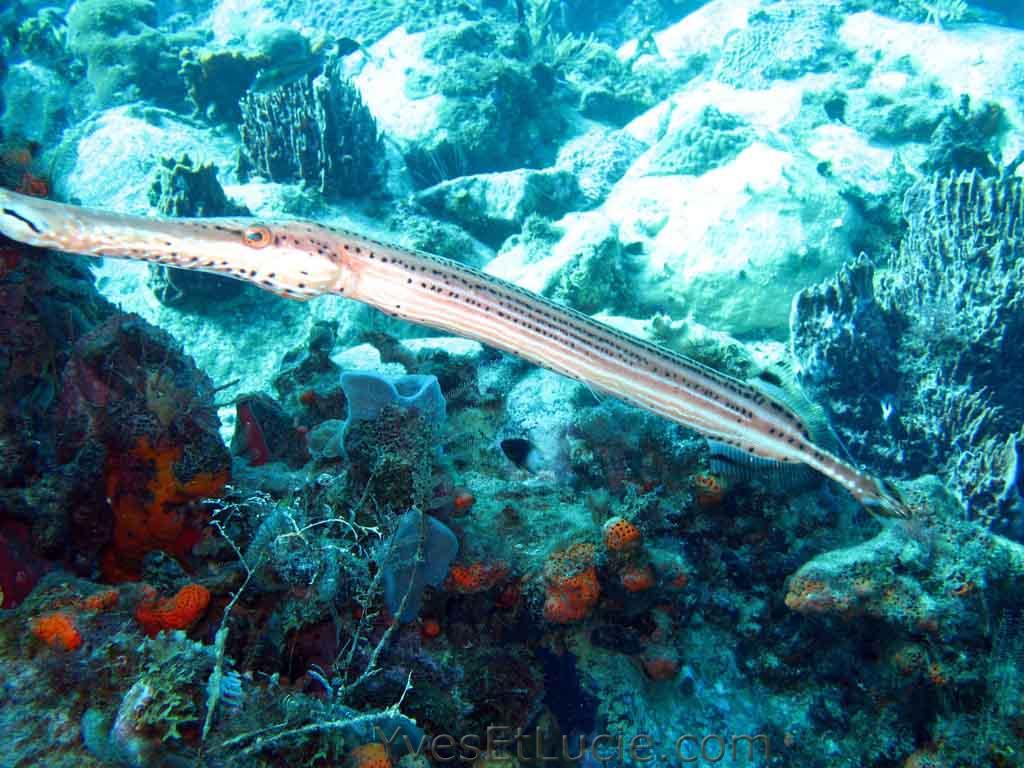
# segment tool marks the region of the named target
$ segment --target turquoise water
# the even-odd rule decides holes
[[[531,766],[1019,766],[1023,761],[1024,581],[1024,351],[1024,15],[1017,0],[389,1],[84,0],[54,4],[18,1],[0,8],[0,188],[0,253],[0,766]]]

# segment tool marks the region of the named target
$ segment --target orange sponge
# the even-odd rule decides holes
[[[82,646],[82,637],[71,616],[63,612],[53,612],[38,617],[32,620],[30,627],[32,633],[35,637],[51,647],[66,651],[73,651]]]
[[[620,580],[623,587],[630,592],[641,592],[651,589],[655,583],[655,576],[650,566],[643,564],[630,564],[623,568],[620,574]]]
[[[391,768],[392,764],[385,743],[368,743],[355,748],[348,754],[348,768]]]
[[[589,615],[598,601],[600,594],[600,587],[595,566],[591,566],[571,577],[548,583],[544,608],[544,618],[554,623],[564,624],[581,621]]]
[[[506,564],[499,562],[490,563],[480,562],[475,562],[470,564],[453,564],[450,569],[444,585],[447,591],[463,594],[472,594],[488,590],[503,580],[508,574],[509,570]]]
[[[717,506],[722,503],[727,490],[724,480],[715,475],[709,474],[698,474],[693,476],[693,483],[696,501],[698,505],[705,508]]]
[[[205,614],[210,602],[210,592],[200,584],[188,584],[172,597],[165,599],[142,600],[136,609],[135,616],[147,636],[154,637],[161,631],[188,630]]]
[[[82,604],[85,609],[92,612],[102,612],[113,608],[117,606],[119,599],[119,592],[115,589],[108,589],[91,595],[85,598]]]
[[[102,556],[102,568],[105,579],[114,583],[139,579],[143,557],[151,551],[162,550],[184,563],[199,533],[190,523],[184,510],[190,502],[219,494],[229,478],[227,471],[199,474],[186,482],[179,480],[174,471],[174,465],[183,455],[183,446],[160,442],[155,445],[145,438],[140,438],[128,453],[109,457],[105,471],[106,493],[114,513],[113,539]]]
[[[621,517],[613,517],[604,524],[603,530],[605,546],[609,551],[618,552],[630,551],[638,547],[642,540],[642,533],[635,524]]]

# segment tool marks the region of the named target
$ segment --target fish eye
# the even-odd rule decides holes
[[[272,237],[269,228],[262,226],[252,226],[247,228],[244,232],[243,238],[246,245],[257,249],[267,247],[272,241]]]

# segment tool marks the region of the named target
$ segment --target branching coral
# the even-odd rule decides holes
[[[582,36],[571,31],[561,32],[569,26],[565,21],[566,5],[545,0],[533,0],[525,9],[521,25],[528,43],[530,58],[536,67],[556,73],[558,78],[579,91],[581,112],[587,117],[623,125],[657,100],[653,92],[657,88],[656,78],[635,76],[627,63],[623,63],[612,46],[597,39],[594,35]]]

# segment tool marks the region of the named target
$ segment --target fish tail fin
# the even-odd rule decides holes
[[[901,519],[908,519],[914,516],[912,507],[904,500],[895,484],[887,479],[865,476],[867,489],[852,493],[858,502],[873,514],[882,517]]]

